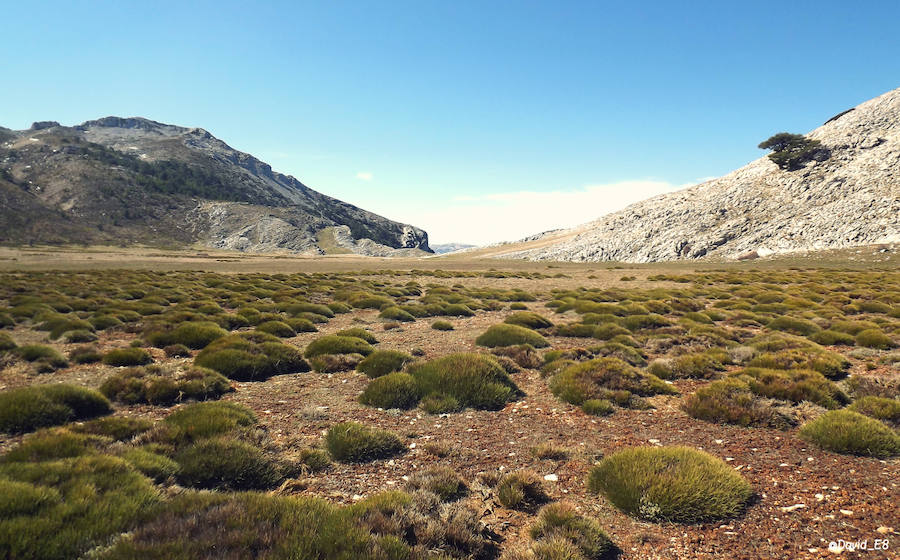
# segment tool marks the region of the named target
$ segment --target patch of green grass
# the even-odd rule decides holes
[[[540,329],[549,328],[553,326],[552,322],[539,314],[535,312],[525,311],[521,311],[509,315],[504,321],[503,323],[515,325],[531,329]]]
[[[463,408],[457,399],[449,395],[431,394],[423,398],[420,402],[420,406],[422,410],[429,414],[445,414],[458,412]]]
[[[56,368],[66,367],[68,364],[66,358],[55,349],[49,346],[36,344],[22,345],[15,349],[15,353],[23,359],[30,362],[44,361]]]
[[[353,337],[361,339],[370,344],[376,344],[379,342],[373,333],[363,328],[358,327],[354,327],[338,331],[335,335],[346,337]]]
[[[595,416],[603,416],[608,415],[614,412],[615,407],[609,400],[603,399],[589,399],[584,401],[581,405],[582,410],[587,414]]]
[[[468,353],[456,353],[410,367],[409,372],[415,378],[420,390],[420,394],[427,396],[436,395],[443,397],[452,397],[458,407],[467,407],[490,410],[499,410],[520,392],[509,376],[495,360],[482,354]]]
[[[858,333],[855,338],[856,345],[864,347],[887,350],[895,347],[896,345],[893,340],[889,337],[880,329],[866,329]]]
[[[125,441],[130,439],[151,429],[153,425],[151,421],[142,418],[123,416],[108,416],[81,423],[71,424],[67,428],[74,432],[103,436],[111,438],[117,441]]]
[[[213,401],[190,404],[183,406],[168,415],[164,420],[165,425],[168,429],[163,435],[163,439],[174,442],[183,443],[222,435],[242,427],[254,426],[257,422],[257,418],[251,410],[236,403],[221,401]]]
[[[588,484],[590,491],[601,493],[614,505],[628,514],[648,521],[690,523],[722,520],[734,517],[742,512],[752,494],[751,486],[726,463],[704,452],[686,447],[638,447],[619,451],[603,459],[600,464],[591,469]]]
[[[261,323],[255,327],[257,331],[263,332],[281,338],[289,338],[295,336],[296,334],[295,330],[289,325],[282,321],[268,321]]]
[[[176,475],[180,468],[177,462],[170,458],[143,448],[132,448],[126,450],[121,453],[121,458],[128,462],[137,470],[146,476],[158,482],[162,482]]]
[[[112,537],[132,528],[150,512],[159,499],[158,493],[149,480],[135,470],[126,462],[115,457],[99,455],[77,457],[39,463],[9,463],[0,465],[0,479],[28,485],[34,488],[33,495],[49,495],[36,509],[13,516],[0,516],[0,548],[7,557],[19,559],[65,560],[79,557],[93,547],[108,543]]]
[[[228,332],[215,323],[207,321],[198,321],[196,322],[185,322],[168,331],[157,331],[151,330],[145,333],[144,337],[151,345],[161,348],[175,344],[181,344],[192,349],[200,349],[204,348],[214,341],[227,336]]]
[[[838,453],[884,458],[900,455],[900,438],[895,431],[879,421],[850,410],[833,410],[802,426],[799,432],[800,437],[830,451]]]
[[[477,337],[475,343],[480,346],[490,347],[489,348],[524,344],[528,344],[536,348],[541,348],[549,346],[549,342],[541,335],[533,330],[515,325],[507,324],[492,325],[484,333]]]
[[[535,522],[529,529],[530,536],[538,543],[546,543],[553,549],[559,546],[552,543],[558,539],[570,544],[578,555],[554,556],[542,555],[540,547],[533,548],[536,558],[550,560],[569,558],[573,560],[609,560],[617,556],[618,550],[596,520],[580,515],[571,503],[559,502],[546,505],[541,509]]]
[[[371,380],[359,398],[360,403],[370,406],[386,409],[408,409],[416,406],[421,397],[415,378],[409,374],[398,372],[393,372]]]
[[[372,353],[363,360],[357,366],[357,370],[365,374],[371,378],[376,378],[394,372],[402,370],[405,365],[413,360],[413,357],[403,352],[392,350],[377,350]]]
[[[542,504],[548,502],[549,498],[544,489],[540,477],[531,471],[524,470],[511,473],[501,478],[495,490],[497,499],[503,506],[512,509],[524,511],[533,511]]]
[[[561,400],[579,406],[589,399],[602,399],[611,400],[627,406],[632,396],[650,396],[660,394],[677,394],[676,390],[654,375],[639,370],[616,358],[601,358],[570,365],[550,379],[550,390]]]
[[[389,458],[406,452],[406,446],[397,435],[389,431],[368,427],[355,422],[344,422],[333,426],[328,431],[325,437],[325,445],[329,452],[335,460],[342,462],[367,462],[372,460]]]
[[[366,356],[374,352],[374,348],[366,341],[355,337],[331,335],[326,335],[315,340],[308,345],[304,353],[306,358],[310,358],[327,354],[359,354]]]
[[[829,329],[827,330],[822,330],[809,336],[809,339],[818,344],[827,346],[840,345],[845,345],[852,346],[855,342],[855,337],[849,334]]]
[[[67,384],[39,385],[10,390],[0,393],[0,431],[11,433],[22,433],[45,427],[59,425],[72,420],[86,419],[110,413],[111,409],[109,401],[97,391]]]
[[[467,492],[467,488],[464,482],[454,470],[445,466],[437,466],[417,471],[409,476],[406,485],[407,491],[417,491],[421,490],[433,493],[439,497],[442,502],[448,502],[456,500],[464,496]]]
[[[244,442],[225,437],[226,438],[204,439],[182,448],[174,457],[179,466],[176,477],[181,485],[198,488],[224,490],[261,490],[273,488],[282,478],[276,464],[267,457],[259,448]]]
[[[800,318],[782,315],[769,322],[766,326],[771,330],[786,332],[801,336],[808,336],[818,332],[823,329],[811,321]]]
[[[0,352],[5,352],[16,349],[17,345],[9,334],[4,332],[0,332]]]
[[[406,322],[410,322],[415,321],[415,317],[413,315],[397,306],[390,306],[383,309],[379,314],[379,318],[388,320]]]
[[[109,440],[85,434],[78,434],[64,428],[48,428],[36,432],[25,437],[23,441],[14,447],[2,457],[2,462],[10,463],[17,462],[40,462],[86,455],[97,453],[97,448],[109,442]]]
[[[147,351],[141,348],[131,347],[121,348],[111,350],[104,355],[102,360],[104,364],[115,366],[136,366],[148,364],[152,362],[152,357]]]
[[[431,328],[435,330],[442,331],[450,331],[455,330],[453,326],[450,322],[443,320],[437,320],[432,323]]]
[[[863,396],[855,401],[848,409],[881,421],[895,425],[900,424],[900,400],[894,398],[890,398],[874,396]]]
[[[293,347],[279,342],[276,338],[264,333],[246,333],[222,338],[215,341],[198,353],[194,360],[195,365],[216,371],[231,379],[242,381],[262,380],[280,374],[305,372],[310,370],[310,366],[303,358],[299,351]]]

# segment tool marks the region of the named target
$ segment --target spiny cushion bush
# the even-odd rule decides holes
[[[453,326],[450,322],[443,320],[437,320],[432,323],[431,328],[435,330],[442,331],[448,331],[455,330]]]
[[[768,426],[774,423],[775,418],[771,410],[761,405],[757,397],[746,382],[733,376],[712,383],[699,389],[685,400],[683,408],[691,417],[710,422],[731,424],[743,426]]]
[[[504,321],[504,323],[515,325],[531,329],[540,329],[552,327],[553,323],[549,320],[535,312],[521,311],[509,315]]]
[[[149,420],[142,418],[123,416],[108,416],[80,423],[73,423],[68,426],[68,430],[78,433],[90,434],[108,437],[118,441],[124,441],[132,438],[151,429],[154,424]]]
[[[30,512],[24,511],[17,515],[0,516],[0,549],[10,558],[25,559],[62,560],[80,557],[91,548],[108,543],[112,537],[132,528],[147,515],[159,500],[158,492],[147,479],[124,460],[106,455],[87,455],[37,463],[23,462],[0,464],[0,479],[28,485],[38,494],[48,493],[52,496]]]
[[[102,355],[96,347],[88,345],[77,347],[70,351],[69,355],[69,359],[76,364],[82,364],[95,363],[102,360]]]
[[[0,332],[0,352],[6,352],[17,348],[17,344],[15,342],[9,334],[4,332]]]
[[[829,329],[827,330],[822,330],[809,336],[809,339],[818,344],[827,346],[840,345],[851,345],[855,344],[855,337],[849,334]]]
[[[800,318],[783,315],[772,320],[766,325],[768,329],[779,331],[788,332],[792,334],[803,336],[808,336],[818,332],[823,329],[811,321]]]
[[[279,342],[275,337],[262,333],[246,333],[221,338],[215,341],[198,353],[194,360],[195,365],[216,371],[231,379],[242,381],[262,380],[274,375],[309,371],[310,367],[298,350],[291,346]]]
[[[341,462],[364,462],[392,457],[405,452],[406,447],[402,440],[393,432],[365,426],[355,422],[344,422],[332,426],[328,431],[325,438],[325,446],[334,459]]]
[[[581,404],[582,410],[587,414],[595,416],[604,416],[614,412],[614,405],[609,400],[603,399],[588,399]]]
[[[545,491],[540,477],[531,471],[524,470],[511,473],[501,478],[495,490],[498,501],[506,508],[527,511],[532,511],[545,502],[549,501],[549,497]]]
[[[65,428],[48,428],[36,432],[25,437],[23,441],[14,447],[2,457],[2,462],[40,462],[92,454],[96,454],[97,448],[109,442],[109,440],[91,435],[75,433]]]
[[[423,398],[419,403],[422,410],[429,414],[443,414],[452,413],[460,411],[462,407],[457,399],[449,395],[431,394]]]
[[[550,379],[550,389],[558,398],[575,405],[580,405],[590,399],[605,399],[628,404],[631,395],[646,396],[661,394],[677,394],[676,390],[654,375],[643,372],[616,358],[601,358],[570,365]],[[625,398],[615,393],[628,393]]]
[[[491,353],[496,356],[502,356],[512,359],[519,367],[526,368],[537,368],[543,365],[544,360],[536,350],[531,345],[523,344],[523,345],[499,347],[492,349]]]
[[[174,476],[179,470],[179,464],[172,459],[161,454],[153,452],[145,448],[133,448],[125,450],[121,453],[121,457],[130,464],[137,470],[148,477],[159,482]]]
[[[50,505],[58,504],[61,500],[60,494],[54,489],[42,486],[36,486],[29,483],[0,479],[0,518],[10,518],[22,515],[32,515],[44,507]]]
[[[644,314],[628,315],[620,320],[622,326],[631,331],[636,331],[640,330],[653,329],[670,325],[670,321],[664,317],[657,314],[650,313]]]
[[[437,495],[444,502],[452,501],[460,498],[468,491],[464,482],[454,470],[446,466],[437,466],[417,471],[408,478],[405,488],[409,491],[425,490]]]
[[[309,360],[313,370],[320,373],[331,373],[345,371],[349,371],[355,369],[364,358],[362,354],[354,353],[349,354],[324,354],[315,356]]]
[[[419,401],[421,397],[415,378],[408,374],[400,372],[394,372],[372,380],[365,389],[359,398],[360,403],[370,406],[387,409],[406,409],[413,408]]]
[[[323,316],[327,318],[333,318],[335,314],[334,310],[330,307],[326,305],[309,303],[293,303],[282,308],[282,311],[290,315],[296,316],[305,313],[312,313]]]
[[[480,346],[491,347],[509,346],[523,344],[528,344],[536,348],[541,348],[549,346],[549,342],[540,334],[530,329],[516,325],[506,324],[492,325],[482,334],[476,338],[476,344]]]
[[[56,368],[66,367],[68,363],[65,357],[52,347],[38,344],[21,345],[14,350],[16,354],[26,361],[33,362],[45,362]]]
[[[255,327],[257,331],[258,331],[273,335],[280,338],[289,338],[295,336],[296,334],[295,330],[285,322],[275,320],[277,321],[267,321],[260,324]]]
[[[413,315],[397,306],[388,306],[379,313],[379,318],[396,321],[409,322],[415,321],[415,317]]]
[[[456,401],[457,406],[491,410],[498,410],[519,393],[518,388],[499,364],[489,356],[472,353],[456,353],[409,367],[409,372],[415,378],[422,395],[431,396],[450,397]]]
[[[529,529],[530,536],[536,541],[550,541],[554,539],[563,539],[574,545],[580,555],[573,560],[608,560],[616,557],[618,550],[596,520],[578,514],[574,505],[566,502],[559,502],[546,505],[541,509],[535,522]]]
[[[758,395],[798,403],[804,401],[808,401],[830,409],[837,408],[851,402],[846,394],[835,384],[816,371],[808,370],[779,370],[751,367],[737,372],[741,379],[747,383],[752,391]]]
[[[289,318],[284,321],[295,333],[308,332],[317,332],[318,330],[312,321],[306,318]]]
[[[366,357],[375,350],[369,343],[362,339],[350,336],[327,335],[318,338],[309,344],[304,352],[305,358],[311,358],[322,355],[329,354],[360,354]]]
[[[345,329],[338,331],[335,335],[339,336],[360,338],[370,344],[376,344],[379,342],[375,336],[369,331],[363,328],[357,327],[352,327],[354,328]]]
[[[630,334],[629,330],[624,328],[617,324],[609,323],[605,323],[596,326],[590,336],[591,336],[600,340],[609,340],[619,335]]]
[[[721,361],[712,355],[705,353],[693,353],[674,357],[654,360],[648,368],[649,372],[663,379],[692,378],[710,378],[726,368]]]
[[[234,493],[186,492],[161,505],[156,516],[134,530],[128,539],[119,539],[111,546],[97,553],[100,560],[123,560],[140,558],[146,560],[167,560],[171,559],[212,560],[247,557],[251,550],[254,557],[275,559],[304,558],[374,560],[388,558],[410,558],[407,546],[406,555],[388,556],[378,547],[374,537],[360,529],[346,511],[317,498],[309,497],[279,497],[252,492]]]
[[[885,334],[881,329],[866,329],[858,333],[855,338],[855,341],[857,345],[864,347],[880,349],[889,349],[895,347],[895,344],[892,339]]]
[[[837,353],[815,348],[798,349],[785,349],[772,352],[766,352],[753,358],[747,365],[754,367],[788,370],[795,369],[811,369],[821,373],[830,379],[838,379],[844,376],[850,364],[848,360],[841,355]]]
[[[882,421],[896,425],[900,423],[900,400],[894,398],[890,398],[874,396],[863,396],[855,401],[848,409]]]
[[[152,357],[147,351],[141,348],[131,347],[111,350],[104,355],[102,360],[104,364],[115,366],[133,366],[144,365],[152,362]]]
[[[838,453],[884,458],[900,455],[900,436],[893,430],[879,421],[850,410],[833,410],[802,426],[799,432],[800,437],[830,451]]]
[[[753,493],[749,483],[725,462],[699,450],[678,446],[674,447],[637,447],[619,451],[605,458],[589,472],[588,486],[591,491],[601,493],[614,505],[628,514],[648,521],[690,523],[728,519],[741,513]]]
[[[144,334],[144,339],[152,345],[161,348],[175,344],[182,344],[192,349],[200,349],[204,348],[217,339],[227,336],[228,332],[215,323],[207,321],[199,321],[195,322],[185,322],[170,330],[150,330]]]
[[[162,439],[178,443],[189,442],[225,434],[239,428],[254,426],[257,422],[257,418],[251,410],[237,403],[221,401],[213,401],[185,405],[171,413],[164,419],[165,430],[161,435]]]
[[[38,428],[59,425],[72,420],[85,419],[111,413],[110,403],[103,395],[91,389],[65,384],[39,385],[10,390],[0,393],[0,431],[11,433],[20,433],[32,431]]]
[[[413,360],[413,357],[403,352],[392,350],[377,350],[372,353],[363,360],[357,366],[357,370],[372,378],[380,377],[389,373],[402,370],[405,365]]]
[[[199,488],[225,490],[259,490],[273,488],[282,478],[277,467],[259,448],[244,442],[229,438],[213,438],[200,440],[181,449],[174,457],[179,466],[177,478],[181,485]]]
[[[170,368],[158,366],[129,368],[107,378],[100,387],[100,391],[109,398],[127,404],[147,403],[161,405],[168,405],[181,400],[194,399],[199,400],[218,399],[223,393],[234,391],[227,378],[212,370],[196,366],[179,373]]]

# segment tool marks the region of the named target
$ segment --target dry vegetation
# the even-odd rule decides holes
[[[894,269],[740,265],[704,270],[503,263],[503,269],[452,259],[396,269],[371,268],[383,261],[331,258],[332,270],[296,271],[315,261],[234,257],[237,272],[185,270],[111,270],[104,260],[83,271],[12,271],[0,274],[0,554],[11,558],[291,558],[299,549],[316,558],[708,558],[729,549],[731,557],[818,558],[833,539],[893,538],[898,514],[898,456],[900,452],[900,275]],[[187,258],[172,269],[197,264]]]

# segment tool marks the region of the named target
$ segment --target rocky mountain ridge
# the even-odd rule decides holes
[[[7,243],[95,243],[190,244],[249,252],[284,251],[303,254],[326,254],[319,242],[321,232],[329,228],[347,228],[342,247],[349,252],[386,256],[393,254],[431,253],[426,232],[411,225],[398,223],[315,191],[293,177],[273,171],[269,164],[227,145],[204,129],[182,127],[139,118],[105,117],[68,128],[52,121],[37,122],[27,131],[0,130],[0,241]]]
[[[557,239],[541,243],[543,235],[535,236],[499,256],[540,260],[647,262],[705,258],[753,258],[774,253],[827,249],[900,241],[900,88],[836,115],[806,136],[824,144],[832,153],[826,161],[811,161],[797,171],[783,171],[765,156],[724,176],[686,189],[651,198],[573,229]]]

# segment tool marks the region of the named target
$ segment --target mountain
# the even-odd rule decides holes
[[[69,128],[50,121],[36,123],[27,131],[14,131],[0,127],[0,241],[7,243],[51,243],[192,245],[252,252],[286,251],[304,254],[353,253],[383,256],[431,253],[426,232],[411,225],[398,223],[313,190],[293,177],[273,171],[270,165],[248,154],[236,150],[201,128],[186,128],[139,118],[106,117]]]
[[[494,256],[540,260],[647,262],[711,257],[728,259],[761,257],[773,253],[827,249],[900,241],[900,89],[896,89],[837,115],[806,136],[819,141],[832,153],[823,161],[810,161],[797,170],[782,170],[766,156],[724,176],[677,192],[659,195],[565,232],[553,232],[513,244]]]

